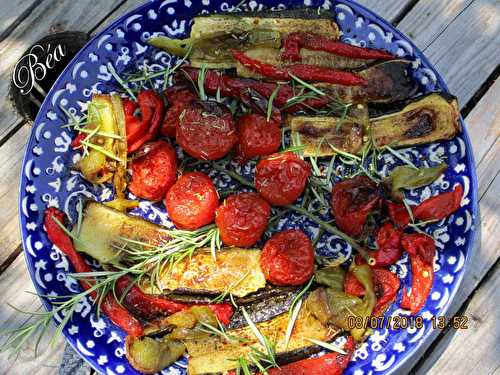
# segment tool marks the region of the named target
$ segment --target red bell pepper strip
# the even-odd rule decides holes
[[[411,256],[419,255],[422,259],[422,260],[428,264],[433,264],[434,258],[436,252],[436,248],[434,239],[426,234],[420,233],[414,233],[412,234],[404,234],[401,241],[403,247],[406,252]]]
[[[387,200],[383,202],[387,208],[389,216],[393,224],[400,228],[404,228],[410,223],[411,219],[407,209],[404,204],[400,203],[394,203]],[[413,209],[410,205],[410,209],[411,207],[413,213]]]
[[[213,311],[217,318],[221,323],[225,325],[229,324],[229,323],[234,312],[233,308],[230,304],[226,303],[221,303],[223,304],[209,304],[208,307]]]
[[[301,61],[300,48],[318,51],[323,51],[337,55],[355,59],[364,59],[387,60],[394,59],[393,55],[385,51],[359,47],[337,41],[332,40],[324,36],[311,33],[296,32],[288,35],[283,42],[283,49],[282,58],[291,61]]]
[[[461,207],[460,206],[463,194],[463,189],[461,185],[457,185],[453,191],[442,193],[426,200],[417,206],[414,211],[414,217],[419,220],[425,221],[432,220],[440,220],[450,215]]]
[[[332,352],[316,358],[310,358],[291,363],[280,367],[281,368],[273,368],[268,370],[268,375],[341,375],[350,361],[355,349],[355,344],[353,338],[349,336],[343,349],[346,353],[345,355],[336,352]]]
[[[423,221],[440,220],[450,215],[460,208],[460,205],[463,194],[463,189],[461,185],[457,185],[453,191],[442,193],[425,200],[417,206],[410,206],[414,217],[414,219]],[[389,201],[385,201],[385,204],[392,222],[400,228],[406,227],[411,221],[408,211],[404,205],[400,203],[394,203]]]
[[[72,148],[75,149],[79,148],[82,146],[81,142],[88,136],[84,133],[78,133],[76,137],[72,140],[71,145]]]
[[[376,241],[378,248],[379,249],[372,254],[377,266],[387,266],[393,264],[399,260],[402,256],[401,239],[403,233],[401,230],[397,229],[390,223],[386,222],[379,230],[377,234]]]
[[[153,90],[144,90],[138,93],[137,100],[140,108],[141,114],[140,118],[130,115],[131,104],[127,103],[126,118],[126,125],[128,152],[131,153],[137,150],[145,143],[154,139],[158,133],[163,120],[165,109],[163,99]]]
[[[434,274],[433,265],[425,262],[419,254],[413,255],[410,254],[410,258],[412,274],[412,285],[410,294],[407,293],[406,288],[403,291],[403,295],[401,303],[401,307],[409,310],[414,315],[418,313],[425,304],[432,288]]]
[[[389,305],[394,302],[395,299],[400,287],[400,281],[397,275],[386,269],[379,267],[372,267],[373,280],[377,297],[377,302],[372,313],[375,316],[383,314]],[[344,289],[347,294],[353,295],[361,298],[365,293],[364,287],[354,275],[350,272],[348,272],[344,281]]]
[[[176,302],[160,296],[150,295],[145,293],[136,285],[129,287],[132,281],[128,276],[122,276],[116,283],[116,294],[121,297],[124,292],[128,291],[123,300],[124,304],[143,318],[149,320],[159,316],[169,315],[177,312],[185,310],[194,305],[185,303]],[[228,324],[233,313],[232,305],[226,304],[209,304],[208,306],[223,324]]]
[[[77,273],[92,272],[90,266],[86,263],[81,255],[76,251],[70,238],[54,220],[54,218],[62,224],[64,221],[64,213],[53,207],[48,207],[44,214],[44,224],[49,240],[63,252],[68,258]],[[109,317],[112,321],[124,330],[130,335],[134,337],[142,336],[144,332],[142,324],[117,302],[112,293],[108,293],[101,304],[101,308],[105,315]],[[86,291],[94,285],[95,281],[91,280],[81,280],[80,284]],[[90,296],[95,299],[97,298],[97,292],[91,292]]]
[[[293,75],[305,81],[316,81],[351,86],[367,85],[367,81],[363,78],[353,73],[345,71],[338,70],[311,65],[299,64],[287,66],[283,68],[279,68],[273,65],[261,62],[261,61],[251,58],[242,52],[234,50],[231,50],[235,59],[247,68],[270,79],[281,80],[287,80],[291,79]]]

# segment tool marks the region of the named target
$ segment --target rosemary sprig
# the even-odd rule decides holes
[[[326,93],[322,91],[316,87],[302,80],[296,76],[292,74],[289,74],[292,78],[294,80],[306,88],[315,93],[321,96],[326,96]]]
[[[234,306],[237,307],[232,296],[231,291],[236,287],[242,282],[244,281],[246,277],[250,274],[250,270],[248,270],[242,277],[237,280],[236,280],[227,287],[225,291],[213,299],[212,299],[211,303],[220,303],[224,301],[228,296],[231,296],[231,300]]]
[[[278,93],[280,89],[280,84],[277,84],[276,87],[271,94],[268,101],[267,110],[267,120],[269,123],[272,114],[273,106],[273,102]]]
[[[242,307],[241,310],[243,315],[249,326],[249,327],[261,345],[265,348],[266,352],[262,352],[255,348],[253,348],[254,353],[258,356],[251,358],[254,362],[258,362],[263,361],[267,363],[272,367],[278,367],[275,356],[276,356],[276,351],[275,344],[271,343],[269,339],[264,335],[260,332],[255,324],[251,319],[244,307]]]
[[[299,313],[303,302],[302,298],[309,289],[313,282],[314,278],[313,276],[306,285],[296,296],[293,300],[289,312],[289,318],[285,336],[285,348],[287,348],[289,343],[294,326]]]
[[[407,158],[404,156],[399,152],[390,147],[391,146],[385,145],[387,146],[384,146],[383,150],[387,150],[392,154],[405,163],[413,168],[418,170],[418,167],[412,162]]]
[[[206,74],[207,67],[203,63],[198,73],[198,80],[197,78],[198,89],[199,95],[201,100],[207,100],[207,97],[205,93],[204,85]]]
[[[110,73],[120,85],[129,95],[132,99],[136,100],[136,97],[126,82],[119,76],[111,62],[108,62],[107,66],[108,70]]]
[[[310,338],[306,338],[306,340],[307,340],[326,349],[339,353],[344,355],[347,354],[343,349],[333,344]]]

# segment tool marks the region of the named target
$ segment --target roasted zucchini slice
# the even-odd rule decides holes
[[[309,116],[287,116],[286,121],[292,132],[292,138],[294,145],[299,146],[300,145],[305,146],[303,150],[304,156],[323,156],[335,154],[335,149],[345,152],[355,154],[360,152],[363,146],[364,137],[368,123],[368,113],[367,106],[363,104],[354,104],[348,109],[348,113],[345,118],[333,117]]]
[[[393,147],[402,147],[429,143],[441,140],[447,140],[453,138],[461,129],[459,118],[460,114],[458,104],[456,98],[448,94],[436,93],[432,93],[425,96],[418,97],[406,102],[399,106],[394,107],[393,112],[379,116],[370,119],[370,125],[372,141],[376,147],[390,146]]]
[[[188,373],[192,375],[224,372],[238,367],[237,358],[245,356],[248,360],[248,355],[251,351],[250,345],[266,353],[266,350],[258,341],[250,327],[246,327],[226,331],[230,337],[238,337],[247,341],[244,346],[237,340],[230,342],[220,337],[211,337],[194,340],[185,340],[185,345],[190,356],[188,364]],[[256,324],[259,331],[276,344],[277,360],[283,363],[300,359],[297,355],[299,350],[307,355],[312,353],[307,350],[313,345],[308,339],[312,339],[324,341],[329,341],[339,332],[321,323],[315,318],[309,307],[311,305],[304,302],[298,316],[287,347],[285,340],[287,326],[290,314],[285,313],[269,321]],[[286,358],[293,353],[295,357]]]
[[[120,254],[116,246],[123,242],[123,238],[127,238],[152,243],[167,240],[164,228],[142,219],[142,218],[129,215],[96,202],[89,202],[86,206],[78,240],[74,241],[76,250],[87,254],[94,258],[103,264],[112,264],[117,263],[120,259]],[[72,232],[76,235],[76,225]]]
[[[310,32],[326,36],[332,39],[339,39],[339,29],[334,20],[334,15],[330,12],[323,12],[318,15],[316,11],[305,8],[278,12],[274,11],[261,12],[253,14],[248,12],[242,13],[218,14],[206,16],[198,16],[194,18],[194,22],[192,27],[190,37],[194,39],[203,38],[220,32],[231,33],[239,30],[246,31],[256,29],[263,29],[277,31],[283,34],[295,32]]]
[[[242,297],[265,287],[267,281],[259,265],[261,250],[251,249],[227,248],[217,252],[215,261],[209,249],[199,249],[190,258],[186,258],[171,267],[167,267],[162,274],[158,283],[161,290],[159,291],[154,287],[145,284],[140,286],[148,293],[163,293],[168,292],[217,295],[224,292],[229,291],[236,297]]]

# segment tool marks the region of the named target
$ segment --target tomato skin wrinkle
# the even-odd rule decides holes
[[[175,182],[177,175],[177,159],[175,150],[171,145],[164,141],[155,141],[157,142],[145,143],[139,152],[143,151],[145,154],[132,161],[130,166],[132,173],[131,181],[129,185],[129,189],[135,196],[152,201],[157,201],[162,200],[167,192]]]
[[[330,201],[332,214],[338,227],[347,234],[351,236],[357,236],[361,234],[368,216],[376,207],[380,200],[378,188],[376,184],[366,176],[356,176],[356,177],[344,180],[334,185],[332,192]]]
[[[175,139],[177,127],[179,126],[180,117],[182,113],[190,103],[194,102],[198,97],[187,88],[174,86],[166,90],[164,93],[170,105],[165,114],[165,117],[160,131],[162,135],[168,136]]]
[[[238,119],[238,153],[244,161],[259,156],[266,156],[277,152],[281,144],[281,137],[282,133],[280,129],[280,124],[271,120],[268,122],[265,116],[257,114],[245,114]]]
[[[314,272],[314,252],[311,241],[307,235],[300,230],[286,230],[275,234],[267,241],[263,248],[260,263],[267,280],[276,285],[282,286],[293,285],[301,285],[308,281],[312,276]]]
[[[225,156],[234,147],[238,140],[236,129],[232,115],[228,108],[220,103],[210,102],[195,101],[188,106],[183,112],[180,117],[179,125],[176,132],[176,139],[180,146],[190,155],[198,159],[205,160],[216,160]]]
[[[395,263],[402,257],[402,249],[401,240],[403,233],[402,231],[396,228],[390,223],[386,222],[379,228],[376,239],[378,250],[372,254],[377,266],[387,266]]]
[[[179,229],[194,230],[213,222],[219,199],[217,191],[211,179],[206,175],[200,172],[192,172],[182,175],[170,189],[167,194],[164,201],[169,217]]]
[[[220,231],[220,236],[223,243],[228,246],[248,247],[254,245],[261,237],[267,226],[271,212],[271,208],[269,204],[256,193],[241,193],[228,196],[223,203],[217,208],[215,222]]]
[[[304,191],[308,178],[311,174],[311,170],[310,165],[295,154],[291,152],[283,152],[285,153],[274,154],[264,159],[261,159],[257,164],[255,174],[255,185],[257,190],[270,204],[278,206],[284,206],[293,203]]]

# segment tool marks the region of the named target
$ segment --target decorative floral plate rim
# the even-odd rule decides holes
[[[88,42],[63,71],[46,98],[34,123],[32,132],[24,156],[19,195],[20,221],[24,254],[31,277],[39,294],[56,293],[63,285],[65,290],[75,291],[78,287],[75,281],[64,276],[69,268],[67,261],[48,243],[41,224],[41,211],[47,205],[59,206],[69,214],[74,213],[74,196],[97,196],[101,200],[108,200],[110,192],[104,188],[90,191],[77,175],[66,167],[73,160],[68,153],[69,135],[59,128],[61,114],[55,105],[79,105],[82,110],[81,98],[101,89],[106,93],[113,89],[109,72],[103,67],[109,59],[127,67],[131,60],[135,63],[148,58],[161,65],[168,61],[165,55],[145,46],[140,18],[147,18],[150,28],[169,35],[183,34],[189,18],[201,10],[213,9],[210,0],[195,1],[185,0],[148,1],[120,17]],[[414,62],[416,78],[424,86],[423,93],[439,88],[448,93],[445,83],[429,62],[410,40],[389,23],[366,8],[352,1],[307,0],[301,1],[281,1],[289,5],[319,6],[334,10],[345,40],[352,43],[371,43],[376,46],[389,46],[396,55],[401,51]],[[135,373],[123,356],[123,333],[105,319],[97,318],[90,309],[89,301],[84,301],[79,308],[77,319],[66,327],[63,332],[74,349],[97,371],[108,374]],[[445,177],[457,182],[462,175],[468,180],[468,189],[465,194],[464,215],[461,225],[466,225],[462,244],[454,246],[463,257],[458,257],[457,271],[451,282],[452,288],[439,310],[442,315],[446,313],[464,276],[476,234],[475,225],[477,221],[477,183],[471,146],[467,131],[462,120],[463,131],[457,140],[427,146],[417,152],[431,158],[437,155],[442,144],[448,145],[462,155],[456,173]],[[387,330],[376,331],[363,350],[359,349],[346,374],[395,373],[414,355],[435,332],[426,325],[421,335],[400,331],[410,344],[408,350],[390,341],[395,335]],[[155,207],[146,205],[141,208],[140,214],[163,224],[168,224]],[[161,372],[166,374],[182,373],[186,366],[185,359]],[[279,0],[249,1],[247,6],[252,10],[259,9],[261,2],[279,7]],[[228,10],[239,1],[215,2],[218,10]],[[328,239],[320,243],[327,252],[335,248],[335,240]],[[442,181],[442,185],[433,187],[430,191],[421,193],[429,195],[446,186],[447,181]],[[95,66],[98,71],[86,71],[85,65]],[[46,152],[56,157],[49,161],[43,156]],[[359,23],[362,35],[353,35]],[[398,265],[397,273],[404,272],[404,265]],[[62,197],[67,198],[64,207],[59,204]],[[54,196],[48,193],[49,187],[58,193]],[[46,308],[50,308],[49,301],[42,299]],[[399,313],[393,305],[390,314]],[[158,21],[159,13],[164,18],[166,22]],[[75,91],[79,85],[83,90],[81,94]],[[446,232],[454,223],[445,224]],[[43,149],[49,142],[53,149]],[[37,189],[48,189],[41,195]],[[115,43],[122,48],[115,51]],[[55,130],[60,131],[56,136],[51,133]],[[83,186],[81,191],[72,191]],[[100,80],[103,87],[98,89]],[[241,170],[247,174],[251,170]],[[130,58],[132,52],[137,54]],[[124,39],[130,36],[130,41]]]

